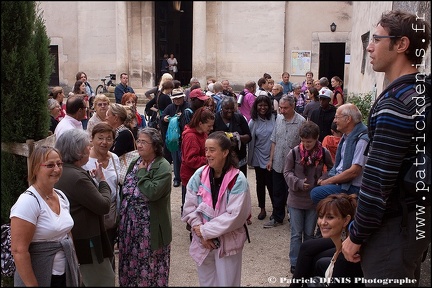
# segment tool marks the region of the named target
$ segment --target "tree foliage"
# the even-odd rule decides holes
[[[356,95],[352,94],[347,97],[347,102],[356,105],[359,109],[362,114],[362,122],[366,125],[368,125],[368,120],[370,111],[372,104],[372,92],[368,92],[370,93],[361,93]]]
[[[27,139],[39,140],[45,138],[48,134],[50,119],[49,112],[47,108],[48,90],[49,79],[52,71],[54,62],[49,53],[50,40],[46,32],[45,23],[35,1],[21,1],[9,2],[1,1],[1,38],[2,60],[1,87],[1,116],[2,120],[1,131],[1,143],[25,143]],[[1,219],[3,223],[8,221],[10,209],[17,198],[27,187],[27,162],[25,157],[7,153],[2,151],[1,160],[1,190],[2,204]]]

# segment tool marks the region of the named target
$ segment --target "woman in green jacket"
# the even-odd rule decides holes
[[[163,156],[163,143],[161,133],[155,128],[147,127],[139,131],[136,144],[139,155],[137,159],[133,160],[127,172],[122,191],[122,198],[120,210],[119,239],[119,283],[120,287],[134,286],[141,287],[168,286],[170,262],[170,244],[172,240],[172,232],[170,196],[172,187],[172,167]]]

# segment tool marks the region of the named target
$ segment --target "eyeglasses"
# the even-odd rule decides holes
[[[338,119],[342,117],[349,116],[347,115],[336,115],[335,114],[334,119]]]
[[[63,162],[59,162],[57,163],[52,163],[44,164],[40,164],[40,166],[44,166],[49,169],[53,169],[56,165],[58,168],[62,168],[63,164]]]
[[[97,137],[97,140],[101,142],[105,141],[108,142],[113,142],[113,139],[111,138],[107,138]]]
[[[373,34],[372,37],[371,42],[375,44],[379,42],[378,38],[379,39],[383,39],[390,38],[390,39],[399,38],[404,37],[402,36],[385,35],[377,35]]]
[[[152,145],[153,143],[145,141],[145,140],[138,139],[137,141],[136,139],[136,144],[139,145],[139,144],[146,145]]]
[[[311,82],[307,82],[307,84],[314,84]]]
[[[97,103],[97,106],[100,107],[104,106],[108,106],[108,103],[102,102]]]

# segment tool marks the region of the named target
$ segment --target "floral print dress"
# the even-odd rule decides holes
[[[149,201],[137,187],[138,179],[136,175],[138,167],[142,160],[140,157],[131,171],[126,176],[122,190],[123,197],[120,210],[119,237],[119,283],[120,287],[141,287],[168,286],[170,255],[170,245],[166,246],[154,251],[151,249],[150,220],[150,214]]]

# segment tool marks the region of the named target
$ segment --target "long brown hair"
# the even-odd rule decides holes
[[[210,120],[215,120],[215,116],[214,113],[205,107],[200,107],[195,111],[191,120],[188,124],[188,125],[190,128],[194,128],[198,127],[200,122],[202,123],[206,123]]]

